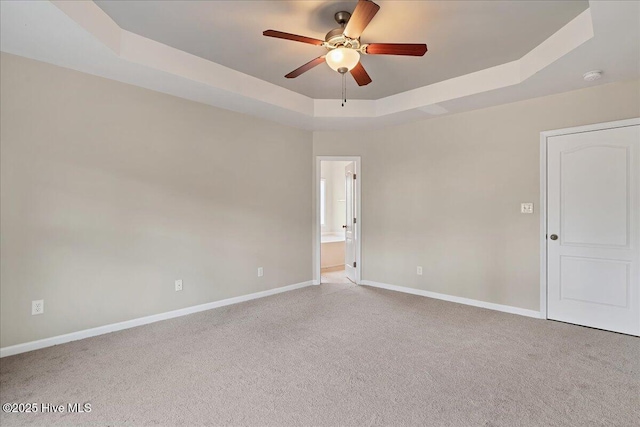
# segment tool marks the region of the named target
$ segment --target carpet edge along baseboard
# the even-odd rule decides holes
[[[309,286],[313,284],[313,280],[308,280],[303,282],[258,292],[225,299],[156,314],[92,328],[14,345],[0,348],[0,358],[53,346],[122,330],[196,313],[269,296]]]

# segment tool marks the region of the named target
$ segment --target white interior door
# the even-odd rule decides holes
[[[356,279],[356,232],[357,222],[355,205],[356,177],[355,162],[351,162],[345,166],[345,183],[346,215],[345,224],[345,269],[347,278],[355,283]]]
[[[547,247],[548,277],[547,281],[548,318],[613,331],[636,335],[640,335],[640,126],[624,127],[549,137],[547,141],[548,229]]]

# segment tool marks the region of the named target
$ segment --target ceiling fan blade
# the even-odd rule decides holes
[[[263,32],[264,37],[265,36],[283,39],[305,43],[316,45],[322,45],[323,41],[321,40],[303,36],[282,32],[274,30],[267,30]]]
[[[372,82],[372,80],[360,62],[350,71],[355,80],[359,86],[363,86],[367,85]]]
[[[380,6],[369,0],[359,0],[356,7],[345,28],[344,33],[346,36],[352,39],[358,39],[364,30],[376,14],[380,8]]]
[[[324,55],[309,61],[309,62],[294,70],[285,76],[287,78],[295,78],[318,65],[326,61]]]
[[[404,44],[382,43],[371,43],[366,48],[366,53],[372,55],[394,55],[417,56],[423,56],[427,51],[427,44]]]

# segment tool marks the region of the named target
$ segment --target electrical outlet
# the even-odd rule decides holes
[[[417,269],[417,275],[421,275],[420,276],[424,273],[423,272],[422,266],[418,266]]]
[[[258,274],[257,272],[258,277],[263,277],[264,273],[263,271],[263,267],[259,267],[258,270]]]
[[[32,315],[39,315],[44,313],[44,300],[36,300],[32,301]]]
[[[175,291],[182,291],[183,289],[183,281],[181,280],[176,280],[175,283]]]
[[[534,207],[533,203],[521,203],[521,213],[526,214],[532,214],[533,212]]]

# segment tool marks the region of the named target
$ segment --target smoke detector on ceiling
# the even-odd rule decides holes
[[[583,77],[585,81],[589,82],[597,80],[601,78],[602,76],[602,71],[598,70],[594,70],[596,71],[591,71],[584,74]]]

